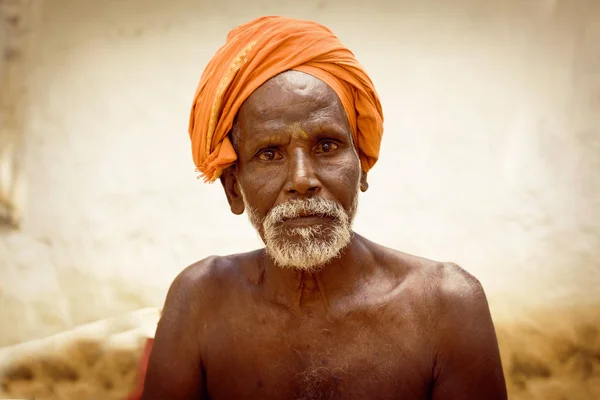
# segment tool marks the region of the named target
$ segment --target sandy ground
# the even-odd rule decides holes
[[[29,399],[66,399],[73,400],[114,399],[125,400],[136,381],[136,368],[138,355],[141,348],[122,349],[118,350],[105,348],[100,342],[82,341],[74,344],[62,354],[50,355],[44,355],[37,358],[30,358],[14,364],[5,374],[2,380],[2,388],[6,396]]]
[[[581,400],[600,399],[600,304],[592,306],[538,312],[518,321],[496,321],[497,329],[510,396],[513,400]],[[49,345],[23,357],[16,357],[4,366],[0,380],[0,387],[5,397],[46,400],[72,399],[85,400],[115,399],[124,400],[135,384],[137,364],[146,335],[138,329],[101,338],[85,338],[69,340],[60,345]]]
[[[497,321],[496,326],[510,398],[517,400],[585,400],[600,399],[600,305],[592,305],[584,307],[549,310],[532,314],[525,320],[507,322]]]

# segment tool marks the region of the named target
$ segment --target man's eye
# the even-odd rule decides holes
[[[319,153],[325,153],[330,152],[335,150],[339,147],[337,143],[330,141],[324,141],[320,143],[319,144],[316,150]]]
[[[281,158],[280,154],[273,150],[267,149],[262,151],[258,154],[258,158],[261,160],[266,161],[271,161],[276,160]]]

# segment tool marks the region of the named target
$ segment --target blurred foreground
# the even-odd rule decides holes
[[[46,339],[5,348],[0,350],[0,395],[41,400],[77,399],[86,400],[125,400],[137,383],[138,363],[146,338],[151,335],[158,317],[158,310],[147,309],[115,319],[103,321]],[[541,311],[530,315],[526,319],[495,321],[498,334],[510,399],[517,400],[587,400],[600,398],[600,304],[586,306]]]

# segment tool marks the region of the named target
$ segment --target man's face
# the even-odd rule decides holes
[[[254,92],[240,108],[233,134],[239,160],[233,174],[238,193],[251,221],[265,243],[267,251],[279,266],[311,270],[323,265],[340,254],[341,250],[349,243],[352,235],[351,224],[356,211],[361,173],[359,158],[352,141],[352,137],[345,112],[335,91],[318,79],[302,72],[288,71],[269,80]]]

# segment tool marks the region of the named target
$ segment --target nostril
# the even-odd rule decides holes
[[[300,195],[313,194],[319,191],[320,187],[320,183],[317,179],[310,176],[294,176],[287,182],[285,187],[286,193],[296,195]]]

